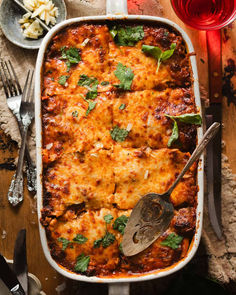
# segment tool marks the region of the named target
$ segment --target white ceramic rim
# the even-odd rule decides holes
[[[197,182],[199,190],[197,199],[198,201],[197,210],[196,231],[189,251],[186,257],[170,268],[158,270],[147,273],[134,275],[130,277],[106,278],[102,278],[94,276],[90,277],[70,272],[58,265],[55,260],[51,257],[50,250],[47,243],[46,232],[40,221],[43,198],[42,171],[42,155],[41,151],[42,145],[42,132],[41,109],[41,73],[46,49],[53,36],[66,26],[86,21],[93,21],[97,22],[107,20],[130,20],[138,22],[160,22],[171,26],[181,34],[188,48],[188,52],[195,52],[192,44],[187,34],[176,24],[170,20],[160,17],[137,15],[106,15],[104,16],[80,17],[67,20],[55,26],[45,37],[40,47],[37,58],[35,74],[35,111],[36,133],[36,154],[37,158],[36,162],[37,166],[37,202],[39,229],[41,241],[44,253],[50,265],[62,275],[70,279],[94,283],[112,283],[133,282],[142,281],[160,278],[171,274],[183,268],[193,257],[196,252],[200,241],[202,229],[203,213],[204,183],[204,159],[203,155],[201,156],[198,167],[198,173]],[[193,89],[197,108],[202,116],[202,113],[196,61],[196,57],[193,54],[190,58],[194,80]],[[203,129],[201,126],[198,130],[198,142],[203,137]]]

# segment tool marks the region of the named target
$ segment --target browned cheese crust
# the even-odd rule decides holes
[[[65,28],[54,37],[46,52],[42,76],[43,170],[43,205],[41,221],[46,230],[48,241],[52,256],[58,264],[73,272],[104,277],[126,276],[152,271],[170,266],[185,256],[195,231],[197,198],[197,163],[194,164],[171,194],[171,200],[176,210],[168,230],[147,249],[141,253],[132,257],[123,256],[121,243],[123,233],[113,225],[119,217],[125,218],[129,216],[133,207],[144,194],[151,192],[163,193],[168,189],[185,165],[196,144],[196,126],[179,122],[179,139],[168,148],[168,142],[172,133],[173,121],[165,115],[177,116],[189,113],[197,113],[192,87],[192,76],[189,58],[186,47],[181,36],[171,29],[162,25],[143,25],[144,37],[132,46],[118,46],[112,37],[107,24],[90,24],[86,23]],[[172,43],[177,44],[173,55],[161,63],[157,73],[157,60],[142,51],[142,45],[158,46],[163,52],[170,49]],[[119,63],[131,69],[134,76],[129,90],[125,91],[116,87],[120,82],[115,72]],[[78,81],[85,75],[95,81],[95,95],[92,99],[86,98],[93,85],[81,85]],[[64,57],[62,52],[72,48],[76,49],[81,59],[68,65],[68,58]],[[172,233],[183,238],[175,248],[162,243]],[[81,272],[76,268],[77,260],[82,255],[90,258],[86,270]],[[121,142],[113,138],[111,132],[115,126],[128,132]],[[112,235],[112,240],[106,245],[102,239],[108,234]],[[81,243],[75,241],[77,234],[85,238]],[[106,215],[113,216],[110,223],[103,220]],[[94,105],[88,113],[89,101]],[[67,76],[63,82],[59,82],[62,76]]]

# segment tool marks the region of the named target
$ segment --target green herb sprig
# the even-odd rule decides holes
[[[134,77],[134,74],[131,68],[127,67],[121,63],[118,63],[118,64],[115,71],[114,72],[115,76],[120,80],[120,84],[114,86],[120,89],[126,90],[130,90],[131,89],[131,85]]]
[[[156,59],[158,63],[157,66],[156,73],[158,73],[159,69],[160,66],[162,62],[170,58],[173,54],[176,47],[176,44],[174,43],[172,43],[169,50],[163,51],[158,47],[157,46],[143,45],[142,46],[142,51],[151,55]]]
[[[70,69],[72,64],[78,64],[81,60],[80,54],[78,49],[73,47],[71,47],[68,49],[64,46],[60,49],[62,54],[61,59],[62,59],[66,60],[67,70],[68,73]]]
[[[170,247],[170,248],[174,249],[174,250],[178,248],[181,243],[183,239],[184,238],[174,233],[172,233],[168,235],[166,239],[161,242],[161,245]]]
[[[134,46],[136,43],[144,38],[144,33],[143,26],[121,26],[117,25],[119,26],[114,26],[110,29],[110,33],[114,40],[117,45],[124,46]]]
[[[111,131],[110,129],[110,134],[113,140],[119,142],[123,142],[126,138],[128,136],[129,132],[128,130],[121,128],[120,129],[117,125],[113,127]]]
[[[77,262],[76,262],[74,270],[77,272],[82,272],[82,273],[86,271],[88,267],[90,260],[90,256],[85,256],[85,254],[83,253],[77,257]]]

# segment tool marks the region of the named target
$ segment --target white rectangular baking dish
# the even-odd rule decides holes
[[[171,26],[181,34],[187,46],[189,54],[195,51],[194,50],[192,44],[186,32],[173,22],[165,18],[139,15],[127,15],[127,5],[126,0],[107,0],[107,15],[101,16],[80,17],[67,20],[57,25],[47,34],[42,43],[39,50],[36,64],[35,83],[35,110],[36,132],[37,169],[37,199],[39,228],[41,240],[44,253],[50,265],[62,275],[71,279],[96,283],[127,283],[155,279],[169,275],[179,270],[187,264],[193,257],[198,247],[201,237],[203,213],[203,198],[204,194],[203,175],[204,162],[203,155],[200,159],[198,169],[198,175],[197,180],[199,189],[197,198],[198,198],[196,227],[196,231],[187,255],[186,257],[178,262],[174,265],[165,269],[153,271],[154,272],[149,273],[134,275],[132,277],[110,278],[88,277],[84,275],[72,273],[58,265],[51,256],[47,241],[45,229],[40,222],[41,212],[43,200],[42,174],[43,170],[42,163],[42,126],[41,103],[41,73],[46,49],[53,36],[66,26],[84,21],[103,21],[108,19],[121,20],[119,21],[134,20],[136,23],[148,21],[153,23],[160,22]],[[191,55],[190,58],[194,82],[193,87],[197,109],[198,109],[201,114],[201,103],[200,99],[196,59],[194,55]],[[198,130],[198,140],[202,139],[203,129],[201,126]]]

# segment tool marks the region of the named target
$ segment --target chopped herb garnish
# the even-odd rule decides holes
[[[170,58],[173,54],[176,47],[176,44],[174,43],[172,43],[169,50],[163,51],[160,48],[156,46],[142,45],[142,51],[151,55],[158,61],[157,69],[156,72],[160,71],[159,70],[160,64],[161,66],[162,61],[164,61]]]
[[[50,79],[53,81],[55,81],[55,78],[53,77]]]
[[[90,256],[85,256],[85,254],[83,253],[77,257],[77,261],[74,269],[76,272],[85,272],[87,270],[89,262],[90,262]]]
[[[108,214],[104,216],[104,219],[107,224],[110,224],[112,219],[113,219],[113,216],[110,214]]]
[[[170,248],[174,249],[174,250],[178,248],[181,243],[183,239],[183,237],[176,235],[178,234],[172,233],[168,235],[166,239],[161,242],[161,245],[170,247]]]
[[[69,77],[70,76],[64,75],[63,75],[59,77],[58,82],[60,85],[64,86],[66,82]]]
[[[73,117],[78,117],[78,111],[76,110],[77,111],[73,111],[72,114]]]
[[[122,243],[119,244],[119,249],[122,254],[123,254],[123,250]]]
[[[124,230],[126,226],[128,221],[128,217],[124,215],[121,215],[121,216],[117,218],[114,222],[113,227],[113,229],[117,230],[122,234],[124,234]]]
[[[143,26],[113,26],[110,32],[114,40],[117,45],[126,46],[134,46],[138,41],[143,39],[144,37],[144,33]]]
[[[101,238],[99,239],[94,241],[94,248],[99,248],[103,240],[103,238]]]
[[[88,103],[88,108],[86,112],[86,116],[88,116],[88,115],[95,107],[97,103],[98,102],[91,101],[87,101]]]
[[[81,59],[79,52],[77,48],[71,47],[68,50],[64,45],[61,49],[62,55],[61,59],[65,59],[66,60],[67,70],[68,71],[70,70],[71,64],[78,64]]]
[[[129,133],[129,131],[125,129],[119,128],[118,126],[114,126],[112,130],[110,130],[110,133],[113,140],[119,142],[123,142],[125,140]]]
[[[198,114],[185,114],[177,116],[165,115],[165,116],[173,120],[174,124],[172,129],[172,133],[170,138],[169,139],[168,143],[168,147],[170,147],[174,141],[175,142],[179,137],[179,131],[177,121],[184,122],[182,123],[190,124],[201,125],[202,121],[202,119],[200,115]]]
[[[174,120],[177,120],[184,123],[190,124],[201,125],[202,123],[202,119],[200,114],[189,113],[185,114],[176,116],[164,115]]]
[[[100,83],[102,84],[100,85],[104,86],[109,85],[109,82],[108,81],[104,81]]]
[[[74,242],[81,244],[85,244],[83,243],[87,242],[88,238],[87,238],[81,234],[77,234],[75,238],[74,237],[73,242]]]
[[[98,94],[97,90],[98,84],[98,80],[94,77],[89,77],[86,75],[82,74],[81,76],[80,74],[80,80],[78,81],[78,85],[81,86],[85,87],[89,90],[88,91],[86,95],[86,98],[89,99],[94,99],[96,98]]]
[[[179,136],[179,132],[177,123],[174,119],[174,124],[172,129],[172,133],[168,141],[168,147],[170,147],[174,141],[175,142],[178,138]]]
[[[113,244],[115,240],[115,236],[111,233],[110,232],[106,232],[106,233],[102,240],[102,244],[103,248],[107,248],[109,245]]]
[[[121,104],[119,107],[120,110],[124,110],[126,106],[126,104]]]
[[[68,247],[71,242],[71,241],[68,240],[68,239],[61,237],[57,239],[58,241],[58,242],[62,243],[62,250],[64,250]]]
[[[133,73],[132,69],[125,66],[120,63],[119,62],[116,69],[114,72],[115,76],[119,79],[121,83],[117,85],[114,85],[117,87],[124,90],[129,90],[131,89],[131,85],[134,77],[134,73]]]

